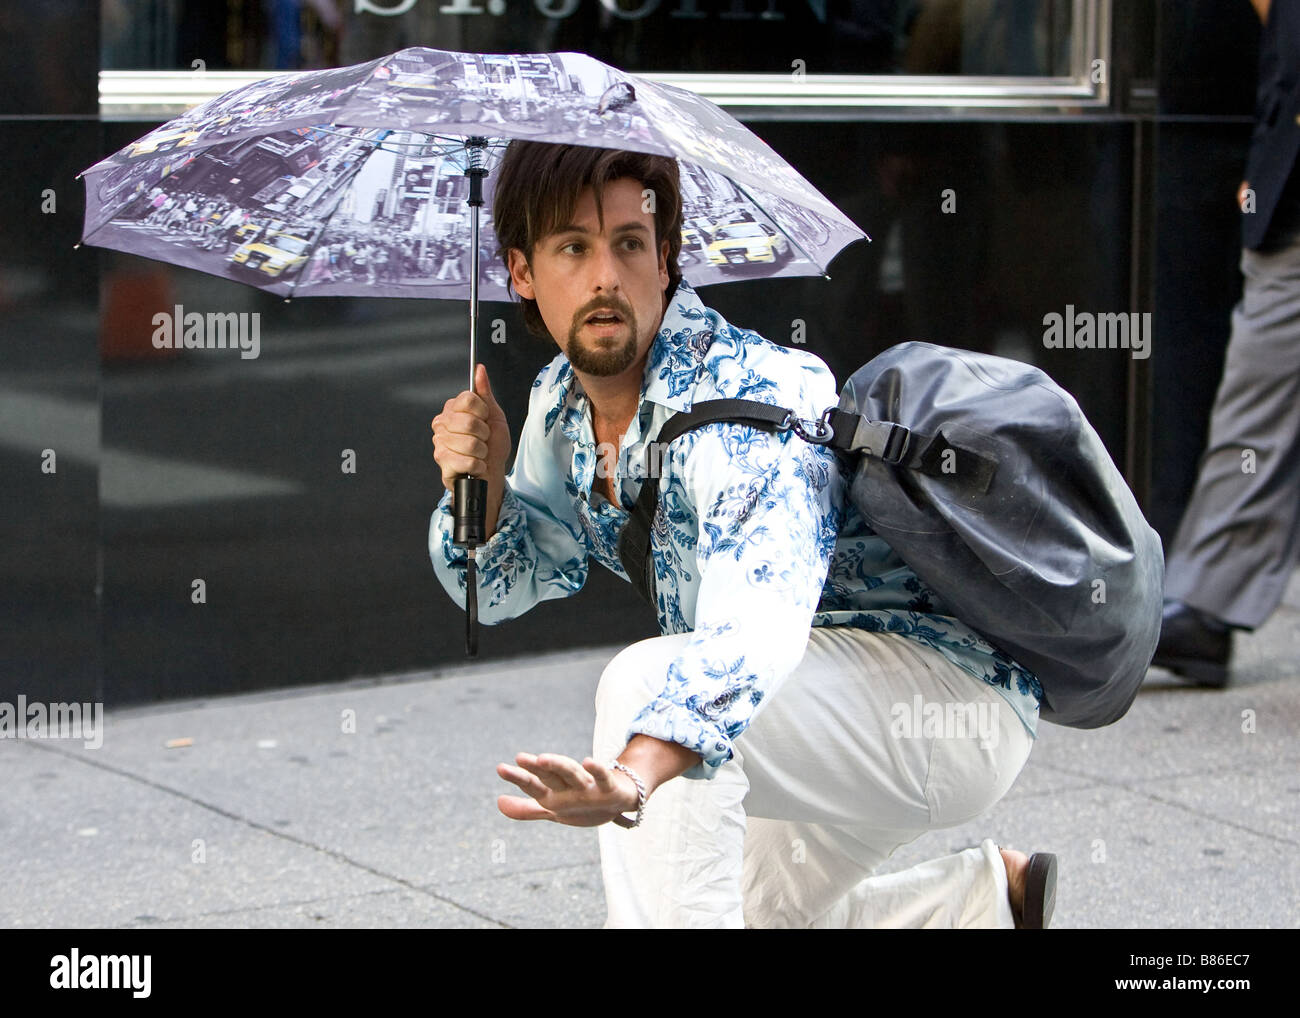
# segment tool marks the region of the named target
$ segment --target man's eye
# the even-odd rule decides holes
[[[640,238],[630,237],[625,239],[624,243],[629,245],[629,249],[640,249],[645,246]],[[581,250],[583,246],[580,242],[571,242],[560,247],[561,252],[567,252],[574,248],[576,252]]]

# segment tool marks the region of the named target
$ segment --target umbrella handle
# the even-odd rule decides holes
[[[454,543],[467,546],[466,603],[466,656],[474,657],[477,653],[477,601],[476,546],[484,542],[486,526],[487,479],[462,474],[453,480],[453,497]]]

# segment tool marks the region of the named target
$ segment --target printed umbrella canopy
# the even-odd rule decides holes
[[[432,297],[470,300],[469,389],[474,389],[478,299],[509,300],[506,273],[490,235],[493,171],[511,138],[622,149],[675,157],[681,172],[684,230],[679,264],[695,286],[760,277],[820,275],[839,250],[866,235],[769,146],[718,106],[689,91],[631,75],[581,53],[485,54],[410,48],[360,65],[268,77],[204,102],[84,171],[87,196],[82,241],[235,279],[284,296]],[[476,653],[474,547],[482,541],[486,480],[461,477],[456,486],[457,541],[469,548],[467,650]]]

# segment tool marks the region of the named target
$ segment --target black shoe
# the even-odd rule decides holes
[[[1228,665],[1231,653],[1231,628],[1223,622],[1178,601],[1167,601],[1164,606],[1161,633],[1152,664],[1169,670],[1205,687],[1226,688],[1230,680]]]

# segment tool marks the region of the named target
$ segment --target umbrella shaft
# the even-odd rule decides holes
[[[478,311],[478,301],[480,205],[472,205],[471,275],[470,282],[470,347],[469,390],[474,391],[474,378],[476,367],[476,346]]]
[[[480,163],[480,151],[487,141],[485,137],[470,137],[466,144],[470,154],[470,164],[466,169],[469,185],[469,195],[466,201],[472,208],[471,225],[470,330],[469,390],[474,392],[474,380],[477,362],[476,347],[478,308],[480,209],[483,203],[482,181],[487,171]]]

